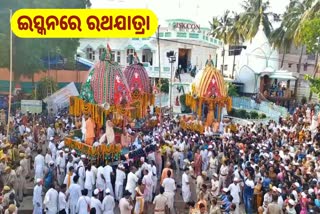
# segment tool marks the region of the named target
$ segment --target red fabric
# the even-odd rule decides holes
[[[110,53],[112,51],[111,46],[110,48],[109,43],[107,43],[107,49]]]
[[[207,94],[208,97],[214,96],[219,97],[221,97],[221,93],[220,93],[218,85],[216,80],[214,79],[213,78],[208,87]],[[214,83],[212,82],[213,80],[214,82]]]

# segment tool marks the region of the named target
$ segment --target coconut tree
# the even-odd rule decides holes
[[[281,26],[276,29],[271,33],[270,38],[272,44],[274,48],[276,48],[280,50],[282,50],[283,54],[282,56],[280,68],[284,68],[283,67],[285,56],[290,48],[291,48],[292,41],[293,43],[291,36],[289,39],[288,36],[287,31],[287,27],[283,25],[283,23],[282,22]]]
[[[223,59],[222,66],[222,74],[223,76],[224,68],[225,49],[225,45],[229,43],[228,38],[230,37],[228,36],[230,28],[232,27],[232,20],[231,15],[229,10],[228,10],[224,12],[223,16],[219,17],[213,17],[213,18],[212,22],[209,22],[211,27],[212,33],[211,33],[215,38],[219,39],[224,42],[223,47],[222,54]]]
[[[245,35],[244,37],[245,31],[244,33],[243,29],[239,23],[240,15],[235,12],[233,12],[233,15],[231,21],[232,26],[230,28],[228,34],[228,42],[236,47],[239,44],[243,43],[245,39]],[[233,63],[232,74],[232,78],[234,78],[235,64],[235,52],[233,55]]]
[[[303,27],[306,22],[311,19],[315,17],[319,12],[320,4],[318,0],[304,0],[301,2],[298,0],[291,0],[288,7],[287,11],[283,18],[283,23],[286,28],[286,38],[291,39],[296,46],[301,46],[303,43]],[[301,68],[302,57],[305,50],[304,46],[302,46],[301,50],[298,64],[297,68],[297,72],[299,75]],[[295,83],[294,94],[297,95],[297,90],[299,77]]]
[[[267,11],[269,7],[269,1],[267,0],[245,0],[242,5],[241,5],[244,10],[240,15],[239,23],[245,31],[245,33],[246,39],[250,40],[255,36],[258,31],[261,22],[266,35],[268,38],[272,30],[272,26],[269,19],[269,15],[274,15],[274,13],[267,12]]]

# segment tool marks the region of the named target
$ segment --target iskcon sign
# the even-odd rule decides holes
[[[173,24],[173,28],[179,28],[180,30],[185,29],[196,30],[200,30],[200,26],[199,24],[189,23],[184,23],[180,22],[182,23],[175,23]]]

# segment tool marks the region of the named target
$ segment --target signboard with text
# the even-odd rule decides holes
[[[180,22],[182,23],[173,23],[173,28],[178,28],[180,30],[186,29],[189,30],[200,30],[200,24],[190,23],[184,23]]]
[[[21,112],[24,114],[28,112],[31,113],[41,113],[42,111],[42,101],[40,100],[21,100]]]

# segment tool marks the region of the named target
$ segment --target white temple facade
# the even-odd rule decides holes
[[[260,25],[257,33],[253,39],[246,44],[246,49],[243,49],[238,59],[238,66],[236,66],[235,77],[235,81],[244,84],[243,93],[248,94],[260,94],[268,99],[274,97],[288,98],[291,97],[290,84],[290,80],[295,81],[296,77],[290,72],[283,70],[279,70],[279,55],[277,50],[272,47],[269,41],[264,32],[262,24]]]
[[[171,69],[174,71],[180,66],[186,70],[187,68],[196,66],[198,70],[204,67],[210,53],[215,61],[216,51],[222,45],[221,41],[210,36],[210,29],[202,26],[194,21],[187,19],[169,19],[160,23],[159,35],[160,41],[160,47],[158,47],[157,32],[152,37],[144,39],[135,38],[125,39],[80,39],[80,45],[78,49],[78,56],[92,62],[93,63],[97,61],[108,44],[112,50],[112,58],[122,66],[127,66],[132,58],[135,51],[136,52],[141,62],[146,69],[150,77],[155,78],[161,77],[162,78],[170,78],[171,74]],[[166,54],[170,51],[174,51],[176,55],[176,61],[171,65]],[[159,72],[159,55],[160,57],[160,65],[161,72]]]

